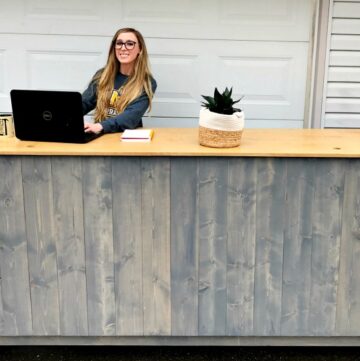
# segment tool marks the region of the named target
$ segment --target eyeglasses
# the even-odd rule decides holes
[[[120,41],[116,41],[115,44],[115,48],[117,49],[121,49],[123,46],[124,45],[126,50],[130,50],[134,49],[136,42],[134,41],[128,41],[124,42]]]

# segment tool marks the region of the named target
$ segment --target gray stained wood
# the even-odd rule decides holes
[[[37,157],[3,156],[0,164],[0,336],[9,336],[231,336],[359,336],[360,308],[359,256],[360,202],[358,191],[360,184],[360,161],[356,159],[153,157]]]
[[[254,296],[255,256],[256,234],[255,230],[256,218],[256,190],[257,174],[256,162],[252,159],[244,159],[240,162],[236,159],[230,159],[229,164],[228,177],[229,181],[228,188],[227,215],[228,220],[227,227],[228,240],[227,241],[227,280],[226,284],[227,294],[226,335],[234,335],[241,336],[253,334]]]
[[[52,160],[52,169],[54,204],[55,232],[56,236],[57,257],[60,313],[60,335],[78,336],[88,335],[87,288],[86,290],[85,257],[84,224],[82,174],[81,158],[65,157],[54,157]]]
[[[142,200],[141,215],[142,221],[141,225],[142,231],[143,253],[143,291],[144,313],[144,334],[149,335],[171,335],[171,315],[170,262],[170,164],[169,158],[151,159],[147,159],[143,158],[141,166],[142,185],[141,190]]]
[[[141,224],[141,158],[131,157],[129,158],[112,158],[112,165],[113,220],[114,244],[115,294],[116,320],[116,335],[144,335],[143,272],[143,246]]]
[[[31,297],[33,328],[33,334],[38,335],[60,335],[60,327],[59,294],[57,266],[57,253],[53,198],[52,178],[51,171],[51,159],[48,157],[31,157],[22,159],[22,178],[24,195],[25,211],[25,218],[27,234],[27,245],[29,265],[29,281],[31,293]]]
[[[281,334],[290,336],[299,335],[306,335],[309,327],[310,298],[311,282],[311,264],[313,228],[314,208],[313,202],[315,191],[314,179],[316,162],[311,159],[295,159],[287,162],[286,197],[284,220],[285,225],[284,229],[283,264],[282,298],[281,313]]]
[[[213,158],[203,158],[199,160],[199,275],[199,304],[198,308],[199,318],[199,335],[225,335],[226,331],[226,313],[227,309],[226,305],[227,301],[226,289],[227,253],[227,215],[228,173],[228,164],[226,160]]]
[[[336,331],[336,314],[339,265],[341,228],[342,216],[342,209],[344,194],[344,174],[346,162],[339,162],[335,160],[319,160],[316,165],[314,181],[315,189],[313,203],[314,210],[312,215],[313,219],[312,255],[311,272],[310,310],[308,331],[311,335],[320,336],[334,335]]]
[[[360,184],[360,160],[351,161],[351,166],[345,174],[344,197],[342,220],[339,268],[338,288],[336,314],[336,334],[341,335],[356,336],[359,332],[360,308],[360,284],[359,280],[360,270],[360,198],[359,194]]]
[[[257,159],[256,210],[256,223],[255,230],[256,234],[255,267],[254,308],[254,333],[257,335],[280,335],[282,288],[284,225],[286,192],[286,161],[278,159]]]
[[[172,327],[171,330],[173,336],[194,336],[198,335],[198,270],[199,234],[198,229],[199,221],[198,209],[199,205],[198,166],[198,159],[194,158],[181,158],[177,159],[171,159],[171,184],[170,189],[171,211],[171,316]]]
[[[32,318],[30,298],[29,271],[28,265],[26,227],[25,220],[23,191],[22,184],[21,159],[16,157],[7,157],[1,158],[0,165],[0,335],[32,335]]]
[[[107,336],[116,334],[115,301],[114,264],[114,255],[112,217],[113,219],[112,206],[112,174],[111,159],[99,157],[98,158],[82,159],[83,175],[84,228],[86,252],[86,274],[88,319],[89,335],[102,335]]]

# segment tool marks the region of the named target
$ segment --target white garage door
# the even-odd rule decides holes
[[[310,33],[315,0],[234,0],[180,1],[110,0],[102,2],[95,0],[12,0],[0,0],[0,111],[10,111],[9,91],[13,88],[76,90],[82,91],[95,71],[104,64],[109,43],[114,32],[120,27],[131,26],[139,29],[145,37],[148,45],[154,75],[158,83],[158,88],[151,117],[144,122],[147,126],[196,126],[202,94],[211,95],[215,86],[221,89],[233,86],[235,96],[245,95],[241,106],[245,110],[248,127],[303,127]]]

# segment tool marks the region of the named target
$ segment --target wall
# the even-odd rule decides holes
[[[329,128],[345,127],[356,128],[360,127],[360,0],[346,1],[342,0],[333,1],[333,12],[330,24],[327,83],[325,86],[325,99],[323,115],[323,126]]]

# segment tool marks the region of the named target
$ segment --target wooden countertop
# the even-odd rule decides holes
[[[198,128],[159,128],[155,130],[153,141],[149,143],[127,143],[121,142],[119,133],[105,135],[87,144],[76,144],[21,141],[15,138],[0,137],[0,155],[36,155],[89,156],[205,156],[274,157],[295,157],[360,158],[360,129],[329,129],[325,130],[313,129],[245,129],[242,136],[241,146],[235,148],[221,149],[203,147],[198,144]]]

